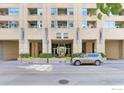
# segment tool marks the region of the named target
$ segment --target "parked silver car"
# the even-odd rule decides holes
[[[100,63],[103,63],[103,58],[101,54],[99,53],[88,53],[84,55],[81,55],[78,57],[73,58],[72,60],[72,64],[78,66],[84,63],[90,63],[94,64],[98,66],[102,64]]]

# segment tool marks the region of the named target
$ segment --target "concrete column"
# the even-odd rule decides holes
[[[52,53],[52,44],[50,39],[48,45],[49,49],[48,47],[48,53]]]
[[[29,41],[28,40],[24,40],[24,41],[19,40],[19,54],[24,53],[29,53]]]
[[[45,40],[43,40],[43,53],[47,53],[47,41]],[[52,48],[51,41],[52,40],[48,40],[48,53],[52,53],[51,48],[52,50],[51,46]]]
[[[43,45],[42,49],[43,47],[42,51],[43,49],[43,53],[47,53],[47,44],[46,40],[43,40],[42,47]]]
[[[96,45],[96,52],[100,52],[105,53],[105,40],[103,39],[100,43],[98,39],[97,38]]]
[[[82,51],[82,44],[81,40],[75,41],[77,40],[73,40],[73,53],[81,53]]]

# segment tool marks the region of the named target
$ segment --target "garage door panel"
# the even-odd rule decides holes
[[[118,59],[122,58],[121,57],[121,53],[120,49],[121,49],[120,45],[120,41],[114,40],[116,41],[112,40],[110,41],[106,41],[105,47],[107,58]]]
[[[19,46],[18,42],[14,41],[3,41],[3,43],[0,43],[2,46],[2,51],[0,55],[1,57],[2,58],[6,60],[13,59],[17,59],[19,54]],[[1,51],[1,50],[0,49],[0,51]]]

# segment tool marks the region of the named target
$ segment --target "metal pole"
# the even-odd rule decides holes
[[[47,63],[49,63],[48,52],[48,47],[49,41],[47,39]]]
[[[47,63],[49,63],[48,54],[48,47],[49,49],[48,45],[49,43],[48,36],[48,28],[45,28],[45,36],[47,48]]]

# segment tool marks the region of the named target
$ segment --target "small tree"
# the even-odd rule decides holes
[[[111,12],[112,15],[116,15],[120,13],[122,9],[122,5],[119,3],[98,3],[97,4],[96,3],[97,9],[92,9],[90,10],[90,14],[91,16],[94,15],[95,11],[97,10],[98,14],[97,12],[97,18],[101,20],[103,15],[105,14],[105,15],[109,16]]]

